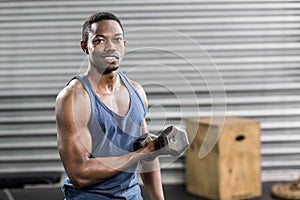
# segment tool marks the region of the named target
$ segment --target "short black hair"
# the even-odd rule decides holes
[[[91,15],[91,16],[87,18],[82,27],[82,41],[86,42],[87,44],[88,40],[88,35],[90,31],[91,25],[96,22],[103,20],[113,20],[117,22],[120,26],[123,32],[124,32],[123,27],[119,18],[112,13],[108,12],[98,12]]]

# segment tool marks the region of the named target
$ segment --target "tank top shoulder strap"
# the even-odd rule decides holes
[[[138,99],[143,106],[144,112],[146,112],[146,109],[144,105],[144,102],[140,95],[134,87],[130,82],[128,78],[126,76],[122,71],[119,71],[118,74],[120,75],[121,79],[129,91],[131,96],[133,95],[133,94],[137,96]]]
[[[85,75],[82,74],[74,76],[70,81],[69,81],[67,85],[72,81],[72,80],[77,79],[81,82],[85,90],[87,91],[90,98],[92,108],[94,108],[95,104],[95,94],[92,89],[92,87]],[[93,113],[93,110],[92,111]]]
[[[122,81],[125,85],[126,87],[129,91],[131,93],[135,90],[131,83],[129,81],[125,74],[121,71],[118,71],[118,73]]]

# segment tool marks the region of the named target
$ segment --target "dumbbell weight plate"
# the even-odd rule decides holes
[[[157,147],[155,148],[160,149],[161,153],[161,154],[165,154],[174,156],[178,156],[182,154],[188,147],[189,144],[186,132],[183,130],[176,128],[178,127],[172,126],[170,126],[164,130],[160,135],[158,138]]]

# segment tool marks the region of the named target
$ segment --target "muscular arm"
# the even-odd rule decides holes
[[[150,162],[144,161],[142,160],[140,163],[140,171],[141,171],[140,175],[144,184],[145,187],[149,195],[152,200],[164,200],[164,195],[162,186],[161,177],[160,166],[158,158],[157,158]],[[132,85],[134,85],[144,102],[146,108],[148,108],[148,103],[146,95],[142,87],[138,84],[132,81]],[[143,133],[147,133],[149,132],[147,126],[145,119],[142,125],[142,131]]]
[[[150,152],[154,150],[154,145],[150,144],[145,148],[139,150],[139,151],[131,153],[118,157],[93,158],[89,158],[91,151],[91,140],[88,125],[91,113],[90,102],[88,95],[77,80],[74,80],[68,87],[61,91],[57,98],[56,103],[57,140],[59,153],[63,164],[67,174],[74,186],[78,188],[94,184],[100,181],[115,175],[124,170],[145,157]]]

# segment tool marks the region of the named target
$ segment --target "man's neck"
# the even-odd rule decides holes
[[[113,71],[109,73],[105,74],[100,74],[96,72],[90,71],[88,71],[87,76],[87,77],[91,83],[96,92],[97,93],[101,95],[107,95],[112,94],[119,85],[120,81],[120,79],[118,75],[118,71]]]

